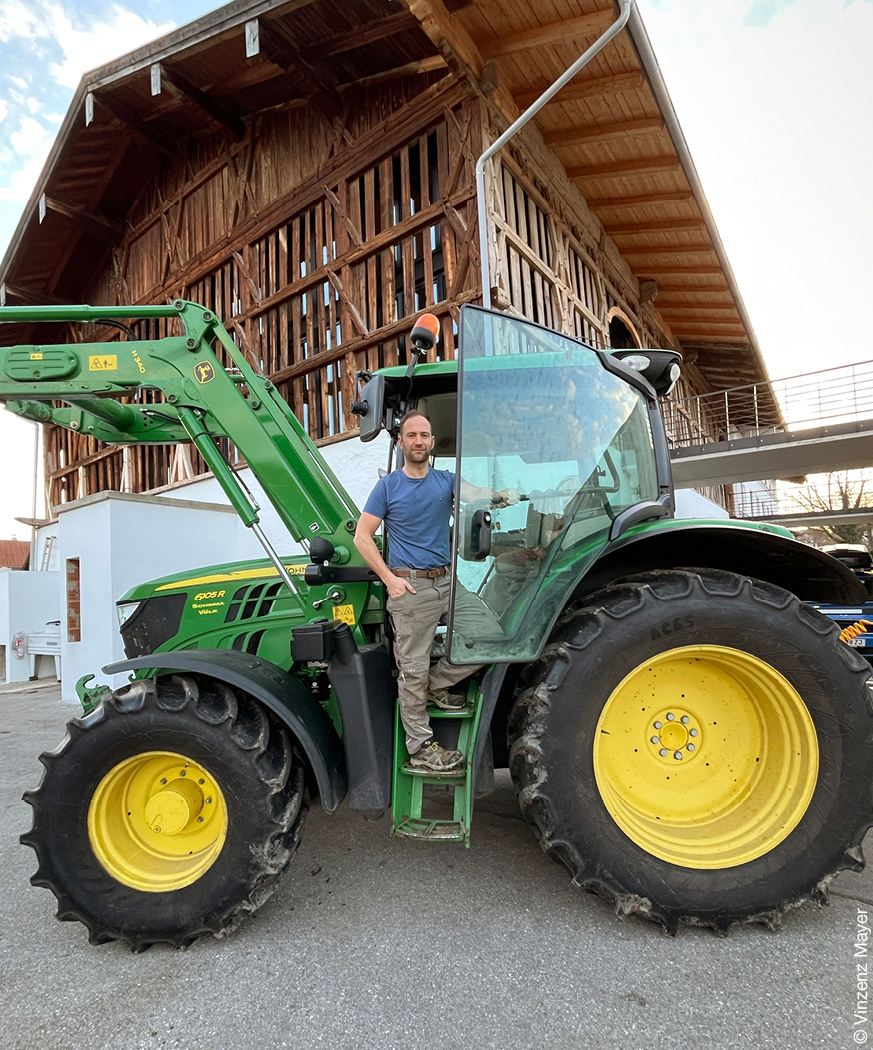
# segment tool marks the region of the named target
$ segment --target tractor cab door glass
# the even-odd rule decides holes
[[[461,315],[457,441],[456,541],[454,547],[454,585],[448,635],[450,660],[460,664],[534,659],[575,586],[605,547],[613,520],[632,505],[658,498],[656,465],[646,400],[641,392],[604,367],[598,354],[573,339],[507,316],[465,306]],[[509,506],[494,506],[490,493],[503,493]]]

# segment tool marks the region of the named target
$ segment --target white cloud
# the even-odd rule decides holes
[[[84,28],[75,27],[66,9],[56,4],[50,4],[46,12],[50,20],[52,37],[56,39],[64,54],[63,61],[50,66],[51,74],[60,85],[75,89],[84,73],[168,32],[175,27],[174,21],[158,25],[117,4],[112,6],[109,16],[103,21],[95,21]]]
[[[47,27],[41,13],[39,5],[29,5],[17,0],[0,0],[0,42],[7,42],[14,39],[46,38],[49,34]]]
[[[33,117],[23,116],[20,120],[18,128],[8,136],[12,149],[0,149],[0,163],[7,174],[0,186],[0,201],[17,202],[24,203],[29,199],[50,150],[55,134],[54,130],[49,131]]]
[[[27,90],[29,86],[27,81],[23,78],[18,76],[9,75],[8,79],[14,84],[18,87],[23,90]]]
[[[4,120],[8,114],[8,108],[5,102],[0,98],[0,121]]]

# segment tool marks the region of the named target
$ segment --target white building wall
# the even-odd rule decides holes
[[[0,655],[0,680],[12,682],[29,680],[30,674],[30,659],[26,657],[19,659],[12,655],[12,638],[19,632],[29,634],[46,632],[46,623],[60,618],[60,574],[56,572],[37,572],[0,570],[0,647],[4,651]],[[36,671],[40,677],[54,676],[55,670],[53,658],[37,656]]]
[[[155,497],[105,492],[60,507],[59,533],[63,699],[76,701],[75,683],[83,674],[96,673],[98,681],[117,687],[127,681],[127,675],[101,676],[100,667],[124,658],[114,602],[133,585],[156,577],[249,556],[238,551],[237,518],[230,506]],[[79,559],[80,583],[80,641],[69,640],[66,601],[66,567],[70,559]]]

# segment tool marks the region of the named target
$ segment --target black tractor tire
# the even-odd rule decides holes
[[[160,942],[184,949],[204,934],[226,935],[267,900],[286,869],[298,842],[308,805],[304,764],[284,727],[254,699],[206,676],[187,675],[138,680],[112,693],[92,713],[69,722],[66,736],[57,749],[39,756],[45,769],[40,787],[23,795],[33,809],[33,828],[20,839],[35,850],[40,865],[30,883],[52,890],[58,901],[57,918],[85,924],[92,945],[119,939],[138,952]],[[189,883],[166,890],[150,879],[148,841],[144,851],[125,824],[124,808],[136,809],[134,787],[126,787],[125,770],[149,769],[150,755],[183,757],[188,764],[175,776],[191,778],[176,785],[183,794],[219,788],[197,802],[212,820],[221,802],[221,813],[204,871],[193,870],[180,881]],[[128,880],[126,871],[111,873],[94,852],[98,834],[105,830],[135,858],[139,879]],[[106,811],[94,808],[106,783],[114,786]],[[196,830],[196,808],[188,824]]]
[[[521,692],[509,716],[510,767],[522,811],[546,853],[569,868],[575,885],[610,898],[618,915],[639,914],[675,933],[680,924],[706,925],[722,933],[738,922],[759,922],[777,928],[786,910],[808,901],[825,904],[828,884],[841,869],[863,869],[862,838],[873,822],[873,719],[867,662],[839,640],[836,625],[779,587],[722,571],[696,570],[652,571],[624,580],[566,610],[538,662],[526,669]],[[758,834],[753,811],[737,857],[726,862],[719,836],[707,830],[722,810],[714,806],[700,813],[701,799],[715,775],[729,785],[723,811],[752,797],[757,785],[775,783],[793,761],[798,793],[769,788],[771,805],[787,807],[769,833]],[[758,681],[771,682],[797,732],[780,752],[781,715],[769,713],[770,693],[759,692]],[[672,752],[658,734],[694,744],[691,751]],[[751,697],[743,700],[732,676],[736,665]],[[737,717],[713,718],[714,709]],[[721,679],[721,692],[706,689]],[[640,784],[627,770],[640,769]],[[763,735],[748,731],[764,723]]]

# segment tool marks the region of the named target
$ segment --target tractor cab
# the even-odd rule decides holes
[[[653,380],[663,390],[675,381],[678,355],[664,350],[620,355],[598,351],[576,340],[514,317],[467,306],[461,311],[458,361],[411,365],[364,376],[355,408],[361,416],[361,438],[372,441],[383,428],[394,434],[398,420],[412,408],[429,416],[435,437],[434,467],[451,470],[471,486],[519,492],[518,502],[506,507],[455,500],[456,540],[453,549],[454,577],[489,605],[501,632],[469,638],[448,630],[448,654],[453,663],[476,664],[534,659],[574,586],[603,550],[633,525],[674,513],[667,448]],[[637,357],[632,368],[620,356]],[[412,333],[427,333],[420,321]]]

